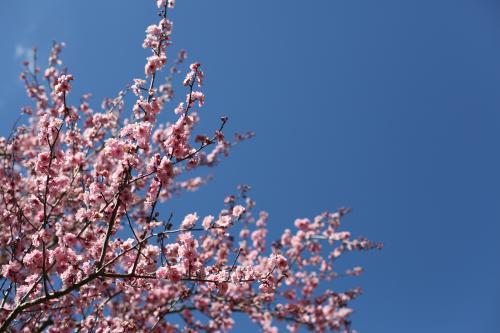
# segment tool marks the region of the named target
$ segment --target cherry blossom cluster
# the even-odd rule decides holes
[[[228,118],[223,116],[211,135],[198,133],[199,112],[206,98],[201,89],[205,76],[200,63],[191,63],[182,84],[187,96],[173,105],[175,75],[179,73],[188,55],[182,50],[161,83],[160,76],[168,62],[167,49],[171,45],[172,25],[166,14],[176,6],[174,0],[157,0],[160,22],[147,28],[143,47],[152,51],[146,62],[144,78],[136,78],[113,99],[105,99],[100,110],[92,108],[90,93],[75,99],[72,84],[77,81],[63,65],[60,57],[64,44],[54,42],[46,70],[42,71],[37,63],[36,52],[32,61],[26,63],[21,78],[33,105],[22,108],[29,120],[0,141],[0,332],[226,332],[237,327],[233,315],[240,313],[246,315],[266,333],[275,333],[280,327],[294,333],[300,330],[352,332],[350,302],[361,293],[359,288],[342,291],[333,290],[332,280],[362,274],[360,266],[337,272],[337,261],[346,252],[381,248],[381,244],[355,237],[341,229],[341,220],[349,210],[323,213],[311,219],[298,219],[274,242],[269,242],[268,213],[255,210],[255,203],[248,195],[250,187],[241,185],[236,194],[226,197],[221,208],[205,216],[195,210],[184,216],[159,211],[161,204],[184,191],[194,191],[208,182],[209,177],[193,176],[193,170],[217,165],[235,144],[252,137],[254,133],[236,134],[232,141],[224,133]],[[126,102],[132,98],[130,109]]]

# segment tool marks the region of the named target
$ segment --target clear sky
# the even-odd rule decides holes
[[[253,0],[180,0],[173,14],[175,49],[187,48],[191,60],[201,60],[205,71],[207,100],[202,115],[207,129],[215,127],[221,114],[230,117],[228,132],[255,130],[256,138],[237,147],[231,157],[211,172],[216,177],[207,187],[162,206],[163,211],[213,213],[222,207],[222,199],[240,183],[250,184],[259,208],[268,210],[274,238],[297,217],[305,217],[346,205],[355,209],[345,222],[354,232],[385,243],[385,250],[347,258],[346,265],[360,264],[366,268],[365,275],[352,283],[361,285],[366,292],[355,304],[354,326],[362,333],[479,332],[499,332],[500,322],[500,149],[500,3],[496,0]],[[75,77],[75,92],[93,92],[96,109],[104,96],[113,96],[134,77],[141,77],[146,53],[141,47],[145,27],[157,20],[152,0],[65,1],[61,0],[4,0],[0,2],[0,73],[0,130],[5,136],[26,101],[18,76],[26,49],[37,45],[45,61],[52,39],[67,42],[63,57]]]

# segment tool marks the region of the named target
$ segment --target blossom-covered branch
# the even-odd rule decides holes
[[[104,100],[101,110],[92,110],[89,93],[76,100],[72,87],[74,78],[63,65],[60,56],[65,44],[54,42],[46,70],[41,71],[35,51],[32,60],[26,62],[21,78],[33,105],[22,108],[30,120],[15,128],[7,138],[0,138],[0,291],[0,332],[226,332],[235,326],[233,314],[242,313],[258,324],[264,332],[276,332],[281,321],[292,333],[304,328],[318,332],[333,331],[351,332],[349,302],[360,294],[359,288],[339,292],[332,288],[332,279],[361,274],[362,268],[355,267],[344,272],[334,271],[334,264],[344,252],[380,248],[381,244],[358,238],[341,229],[341,220],[348,211],[325,212],[312,219],[296,219],[293,229],[286,229],[279,240],[269,243],[268,213],[256,211],[247,186],[239,186],[238,193],[225,198],[222,208],[203,218],[195,212],[180,218],[174,213],[164,216],[159,206],[174,195],[195,190],[207,182],[204,178],[192,176],[193,170],[217,165],[236,143],[252,137],[253,133],[237,134],[232,142],[225,134],[228,118],[223,116],[211,135],[196,133],[205,96],[202,91],[205,75],[199,62],[190,64],[181,85],[188,93],[173,107],[175,75],[181,72],[188,53],[181,51],[173,62],[169,61],[173,25],[168,16],[175,4],[173,0],[158,0],[159,22],[147,27],[143,47],[151,53],[146,59],[143,78],[137,78],[114,98]],[[133,98],[130,113],[126,102]],[[160,112],[168,121],[160,122]]]

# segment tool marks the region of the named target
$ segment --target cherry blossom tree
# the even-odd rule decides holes
[[[293,332],[304,329],[320,332],[332,331],[351,332],[350,301],[360,294],[360,289],[332,291],[332,280],[346,275],[355,276],[363,271],[358,267],[341,273],[334,271],[335,263],[344,252],[380,248],[381,244],[362,238],[353,238],[349,232],[341,230],[341,220],[349,209],[323,213],[311,219],[298,219],[274,243],[268,240],[267,213],[256,211],[247,186],[238,186],[237,194],[228,196],[219,210],[208,216],[199,216],[194,212],[183,217],[159,214],[160,204],[185,191],[193,191],[206,183],[206,179],[192,176],[192,170],[216,165],[236,143],[251,137],[252,133],[238,134],[231,140],[223,133],[228,117],[222,117],[212,136],[194,134],[205,98],[202,90],[204,73],[199,63],[191,63],[183,83],[187,98],[179,104],[167,107],[173,99],[173,78],[185,67],[186,52],[181,51],[173,62],[166,55],[172,42],[172,23],[167,16],[174,6],[174,0],[157,0],[160,22],[147,27],[143,47],[152,51],[144,67],[145,78],[135,79],[116,98],[104,100],[101,112],[91,109],[88,94],[76,99],[71,95],[73,77],[63,65],[59,56],[65,44],[54,43],[45,71],[38,67],[36,52],[32,61],[27,61],[21,76],[33,106],[22,108],[30,121],[13,129],[9,136],[0,138],[0,263],[1,267],[0,332],[225,332],[235,327],[234,314],[243,313],[260,326],[263,332],[275,332],[282,326]],[[160,112],[170,112],[170,123],[160,124],[157,119]],[[132,96],[135,101],[129,113],[125,107],[124,96]]]

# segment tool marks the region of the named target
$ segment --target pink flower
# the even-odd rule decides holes
[[[39,250],[32,250],[31,252],[27,253],[23,260],[23,263],[31,270],[38,269],[42,268],[43,264],[43,255],[41,251]]]
[[[143,47],[146,48],[150,48],[154,49],[158,48],[159,42],[161,40],[161,36],[162,32],[161,27],[157,25],[150,25],[146,30],[146,37],[143,43]]]
[[[156,276],[160,278],[169,280],[173,283],[180,281],[181,277],[181,275],[178,269],[174,266],[166,266],[168,267],[163,266],[165,267],[160,267],[156,272]]]
[[[346,240],[350,238],[350,232],[343,231],[345,232],[340,232],[334,233],[331,237],[331,239],[336,240],[334,241]]]
[[[137,142],[140,147],[147,150],[149,146],[149,142],[151,135],[152,125],[148,122],[138,122],[140,123],[128,124],[121,130],[120,135],[123,136],[131,135]]]
[[[133,80],[134,84],[130,87],[135,96],[141,96],[142,94],[142,90],[144,87],[146,83],[146,81],[142,79],[135,79]]]
[[[181,229],[189,229],[193,227],[198,219],[198,217],[196,213],[192,214],[188,214],[184,219],[181,224]]]
[[[240,205],[237,205],[233,208],[232,213],[235,218],[240,218],[243,213],[245,212],[245,208],[244,207]]]
[[[161,9],[162,8],[166,5],[169,7],[167,8],[174,8],[175,4],[175,0],[156,0],[157,7]]]
[[[214,220],[214,217],[211,215],[209,215],[204,218],[202,222],[202,225],[205,230],[207,230],[211,227]]]
[[[284,256],[280,255],[276,255],[273,259],[273,261],[279,271],[283,272],[287,270],[288,268],[288,262],[286,258]]]
[[[38,156],[36,164],[36,171],[42,173],[47,173],[48,171],[48,166],[50,162],[51,156],[49,152],[41,152],[43,153],[39,153]]]
[[[17,281],[17,276],[21,269],[21,263],[20,263],[16,261],[10,261],[9,263],[2,266],[1,272],[2,276],[11,279],[15,281]]]
[[[345,308],[340,308],[335,312],[335,316],[339,318],[344,319],[348,317],[352,312],[352,309],[343,307]]]
[[[191,71],[187,73],[185,78],[183,82],[184,87],[185,86],[189,86],[193,83],[195,74],[195,72]]]
[[[179,256],[179,252],[180,246],[178,243],[172,243],[165,246],[164,252],[168,260],[172,261],[173,260],[177,260]]]
[[[122,250],[127,250],[132,248],[134,244],[134,239],[130,238],[128,238],[128,239],[121,243],[121,246]]]
[[[310,220],[308,219],[296,219],[295,222],[295,226],[299,229],[303,230],[307,230],[308,229],[310,224]]]
[[[67,162],[72,168],[77,167],[81,165],[84,161],[85,156],[83,152],[77,152],[77,153],[69,155],[67,158]]]
[[[73,264],[78,264],[78,259],[76,253],[70,248],[63,246],[58,246],[50,253],[49,260],[49,264],[54,264],[57,272],[61,273],[68,268],[67,267]]]
[[[291,241],[292,237],[291,230],[286,228],[281,238],[281,242],[282,246],[289,246],[291,245]]]
[[[274,291],[274,283],[273,279],[269,278],[265,280],[261,282],[261,283],[259,286],[259,292],[263,293],[264,294],[272,294]]]
[[[200,65],[200,63],[194,63],[190,65],[190,72],[187,73],[183,83],[184,86],[190,86],[194,85],[194,80],[196,79],[198,86],[201,86],[203,82],[204,77],[204,73],[199,69]]]
[[[166,279],[168,275],[168,271],[169,271],[168,267],[160,267],[156,272],[156,276],[160,278]]]
[[[164,156],[161,161],[157,169],[157,175],[160,180],[163,184],[168,184],[169,182],[173,177],[174,176],[172,164],[168,158]]]
[[[63,286],[68,286],[72,285],[75,281],[77,276],[77,270],[72,266],[68,266],[66,270],[63,271],[60,275],[61,280],[63,284]]]
[[[181,101],[175,109],[174,112],[175,114],[179,114],[184,113],[185,109],[184,103],[182,102]]]
[[[186,232],[179,235],[180,248],[179,249],[180,260],[182,260],[185,266],[188,267],[195,261],[198,256],[197,249],[198,245],[198,241],[194,239],[190,232]]]
[[[57,79],[57,83],[54,88],[54,92],[59,96],[61,96],[65,93],[69,92],[71,90],[71,86],[69,82],[73,80],[73,76],[71,75],[62,75]]]
[[[217,225],[221,227],[226,228],[230,226],[232,224],[233,220],[232,216],[228,215],[226,215],[219,217],[219,219],[217,221]]]
[[[149,188],[148,188],[146,197],[145,201],[145,205],[150,207],[154,204],[157,199],[157,194],[160,188],[161,183],[158,178],[155,177],[151,182]]]
[[[116,160],[120,160],[124,157],[125,147],[124,143],[116,139],[112,138],[106,140],[105,145],[104,152],[111,158]]]
[[[202,107],[204,103],[205,99],[205,97],[203,93],[199,91],[193,91],[192,93],[187,95],[186,100],[188,103],[189,107],[191,107],[197,100],[198,102],[199,107]]]
[[[165,65],[167,60],[165,55],[162,56],[154,55],[147,58],[147,62],[145,66],[145,75],[150,76],[157,71],[161,69]]]

